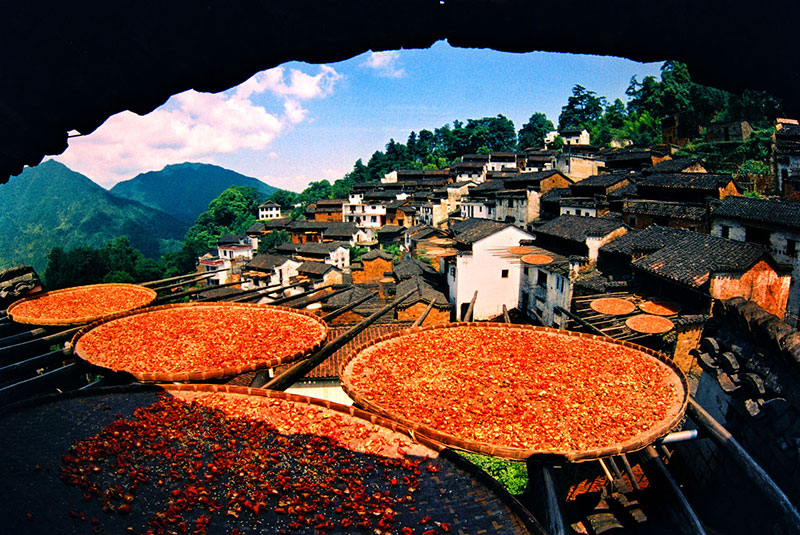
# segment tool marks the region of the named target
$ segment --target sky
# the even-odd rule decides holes
[[[455,121],[503,115],[512,120],[518,131],[535,111],[544,113],[555,124],[576,83],[612,101],[617,98],[626,101],[625,91],[632,77],[659,76],[661,63],[640,63],[613,57],[537,52],[520,54],[481,49],[454,48],[442,41],[427,49],[369,52],[342,62],[320,65],[292,62],[258,73],[238,86],[216,94],[189,91],[173,96],[163,105],[144,117],[127,111],[111,117],[91,134],[70,138],[68,149],[55,159],[107,188],[144,172],[162,169],[166,165],[190,161],[215,164],[262,180],[276,187],[300,192],[312,181],[341,179],[360,157],[365,163],[376,150],[383,150],[390,139],[405,143],[411,131],[432,130]]]

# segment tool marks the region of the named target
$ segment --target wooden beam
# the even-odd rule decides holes
[[[8,336],[0,339],[0,347],[5,347],[15,345],[35,339],[46,335],[47,330],[43,328],[36,328],[31,330]]]
[[[156,291],[160,291],[178,287],[183,285],[192,284],[207,279],[211,278],[219,271],[226,271],[224,270],[217,270],[217,271],[202,273],[204,274],[196,274],[192,277],[182,281],[161,286],[152,287],[150,288]]]
[[[242,284],[242,281],[238,281],[219,285],[208,286],[204,287],[185,291],[174,294],[170,294],[159,297],[153,302],[154,305],[161,304],[170,301],[188,296],[195,295],[215,290],[215,289],[233,286]]]
[[[694,535],[705,535],[705,530],[691,505],[686,498],[679,486],[666,467],[653,446],[649,446],[640,452],[643,463],[650,469],[651,477],[654,473],[657,478],[661,480],[665,487],[670,490],[676,506],[676,512],[675,519],[678,524],[676,528],[680,529],[681,532]]]
[[[581,325],[590,330],[595,334],[602,336],[611,338],[612,337],[602,331],[591,324],[585,321],[581,318],[559,306],[553,308],[563,314],[572,319]]]
[[[249,298],[256,294],[260,294],[261,293],[266,294],[283,291],[301,285],[306,284],[306,280],[283,286],[281,285],[277,285],[262,287],[256,287],[252,289],[231,293],[226,295],[221,298],[222,301],[236,302],[240,301],[242,296],[246,296]]]
[[[310,294],[331,288],[334,284],[328,284],[321,287],[304,291],[297,294],[276,299],[268,304],[275,305],[281,305],[283,304],[299,298],[304,297]]]
[[[502,310],[503,318],[505,323],[510,324],[511,322],[507,307],[504,303],[502,306]]]
[[[328,321],[337,317],[352,309],[374,297],[379,295],[379,292],[376,291],[366,295],[361,298],[335,310],[321,317],[322,321]]]
[[[337,289],[331,292],[325,292],[322,287],[313,291],[306,297],[302,297],[298,302],[294,303],[290,300],[287,306],[299,309],[304,308],[309,305],[339,294],[352,290],[352,287],[349,287]],[[313,295],[315,292],[320,292],[316,295]],[[299,295],[294,297],[300,297]]]
[[[275,390],[285,390],[293,385],[296,381],[300,379],[345,345],[387,312],[395,308],[417,290],[412,290],[397,298],[392,302],[373,314],[357,325],[325,345],[309,357],[296,363],[280,375],[264,383],[258,384],[262,380],[254,381],[251,387],[262,387]]]
[[[782,518],[792,532],[800,533],[800,514],[785,494],[771,478],[729,432],[692,398],[690,397],[686,412],[716,444],[728,454],[728,458],[737,464],[743,471],[754,486],[780,509]]]
[[[474,309],[478,295],[478,291],[476,290],[470,303],[467,311],[464,318],[461,320],[469,322],[473,320]]]
[[[431,299],[428,306],[412,325],[412,328],[421,326],[431,311],[435,303],[435,299]]]
[[[157,289],[153,287],[164,283],[176,281],[183,279],[195,277],[202,274],[194,272],[188,274],[171,277],[163,279],[139,283],[137,284],[155,289]],[[230,268],[222,268],[217,270],[208,272],[203,272],[203,274],[218,273],[216,272],[226,271]]]

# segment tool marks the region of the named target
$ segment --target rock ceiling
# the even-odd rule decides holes
[[[255,73],[291,60],[319,63],[339,61],[373,49],[426,48],[442,38],[457,47],[474,47],[519,52],[538,50],[620,56],[643,62],[676,59],[687,63],[695,81],[736,92],[747,88],[767,90],[783,99],[786,115],[800,116],[800,71],[794,35],[799,8],[795,0],[752,3],[746,8],[722,1],[674,0],[670,2],[623,0],[611,3],[577,0],[568,3],[523,0],[351,0],[344,2],[298,0],[283,2],[212,0],[136,0],[58,2],[54,1],[18,2],[7,0],[0,3],[0,163],[0,183],[21,172],[23,165],[37,165],[44,156],[58,154],[67,148],[67,131],[91,132],[112,115],[127,109],[143,115],[165,102],[171,95],[190,89],[214,93],[235,86]]]

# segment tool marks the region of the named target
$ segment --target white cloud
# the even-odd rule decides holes
[[[363,64],[363,66],[374,70],[379,76],[391,78],[400,78],[405,76],[405,70],[397,66],[400,55],[399,51],[382,51],[380,52],[372,52]]]
[[[341,76],[332,67],[322,65],[314,76],[295,69],[286,72],[281,66],[255,75],[233,90],[215,94],[188,91],[174,96],[163,106],[143,117],[127,111],[109,118],[103,125],[90,135],[70,139],[69,148],[58,160],[107,187],[144,171],[160,169],[168,164],[188,161],[213,162],[215,155],[242,150],[260,151],[268,148],[274,139],[291,126],[309,120],[308,111],[299,102],[330,95]],[[253,102],[251,97],[265,92],[272,93],[282,101],[282,107],[272,112]]]

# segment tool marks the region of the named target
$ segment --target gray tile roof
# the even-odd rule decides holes
[[[779,226],[796,230],[800,230],[800,203],[780,200],[773,200],[728,196],[720,201],[719,205],[712,213],[712,219],[722,217],[746,221],[756,222]]]
[[[420,300],[427,302],[433,300],[435,305],[444,306],[449,306],[448,298],[440,291],[432,286],[422,277],[416,276],[400,282],[397,286],[396,295],[402,295],[408,292],[414,292],[410,297],[405,300],[401,306],[408,306]]]
[[[645,253],[654,252],[680,239],[683,235],[689,231],[675,228],[656,225],[652,225],[642,230],[632,230],[606,244],[600,248],[600,252],[619,253],[631,256],[635,253]]]
[[[706,215],[706,207],[699,205],[686,203],[643,200],[637,200],[635,201],[628,201],[623,209],[623,213],[676,218],[678,219],[699,220],[703,220]]]
[[[714,190],[723,187],[733,180],[731,175],[727,174],[693,173],[660,173],[649,175],[636,182],[638,187],[679,188],[707,190]]]
[[[651,167],[643,170],[642,173],[647,175],[652,174],[663,174],[680,173],[684,171],[688,168],[700,162],[699,158],[683,157],[662,161]]]
[[[298,273],[310,275],[321,276],[333,269],[336,269],[331,265],[323,262],[311,261],[304,261],[297,269]]]
[[[627,227],[620,221],[611,219],[591,217],[583,217],[572,215],[562,215],[541,225],[534,230],[536,234],[544,234],[572,241],[583,243],[587,237],[603,237],[620,228]]]
[[[308,254],[325,255],[329,254],[340,247],[349,247],[349,243],[334,241],[332,242],[325,242],[321,243],[315,242],[311,242],[298,245],[297,250],[298,254]]]
[[[254,269],[260,271],[270,271],[288,261],[288,257],[280,255],[262,253],[254,256],[250,262],[246,265],[251,269]]]
[[[465,244],[472,244],[510,226],[509,224],[485,219],[471,218],[453,225],[454,239],[458,242]]]
[[[764,246],[731,240],[693,232],[688,232],[679,239],[653,253],[638,259],[632,263],[632,267],[696,288],[704,287],[713,272],[745,272],[763,258],[768,256],[768,251]]]

